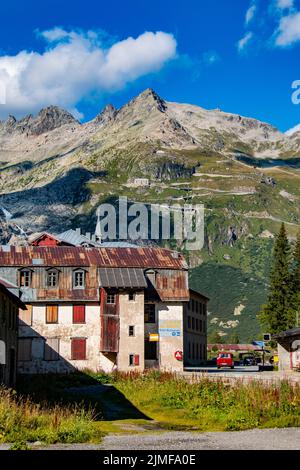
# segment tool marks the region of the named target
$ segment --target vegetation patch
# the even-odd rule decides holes
[[[222,381],[213,381],[203,378],[197,383],[191,383],[166,373],[153,372],[145,375],[119,375],[115,381],[115,385],[139,410],[150,418],[158,421],[163,428],[208,431],[225,431],[272,427],[300,426],[300,388],[285,382],[276,385],[266,384],[256,381],[247,384],[240,381],[232,385]]]
[[[8,391],[4,392],[0,412],[0,425],[6,429],[1,438],[3,442],[18,442],[20,446],[27,441],[40,440],[46,442],[98,442],[104,433],[127,433],[150,432],[163,430],[222,431],[242,430],[256,428],[300,426],[300,386],[286,382],[272,384],[253,380],[250,384],[239,380],[233,384],[220,380],[213,381],[205,378],[193,383],[172,374],[155,371],[142,374],[136,373],[97,374],[86,371],[81,373],[59,376],[35,377],[23,381],[21,389],[26,390],[28,398],[31,386],[33,392],[32,401],[18,399]],[[38,386],[40,398],[47,394],[47,381],[50,386],[50,401],[46,408],[43,404],[42,398],[38,399],[36,392]],[[56,393],[60,395],[63,401],[58,405],[54,405]],[[73,397],[69,394],[70,387],[76,389]],[[108,391],[103,393],[101,385]],[[94,411],[86,412],[91,406]],[[77,405],[73,404],[75,395]]]
[[[55,403],[45,401],[33,400],[25,396],[18,396],[16,392],[4,388],[0,388],[0,442],[5,442],[14,443],[14,449],[22,449],[26,447],[27,443],[39,441],[47,444],[58,443],[93,442],[100,442],[103,434],[97,426],[97,418],[93,409],[88,409],[84,406],[71,404]]]

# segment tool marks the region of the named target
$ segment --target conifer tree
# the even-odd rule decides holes
[[[291,277],[291,302],[292,310],[291,315],[289,319],[289,327],[292,328],[296,326],[296,316],[300,317],[300,230],[297,235],[297,239],[293,256],[292,270]]]
[[[270,283],[268,300],[267,304],[263,306],[262,310],[259,315],[259,320],[266,330],[268,332],[274,334],[290,328],[291,319],[293,314],[292,312],[291,297],[291,275],[290,271],[291,251],[284,224],[282,224],[278,235],[275,241],[274,252],[273,254],[274,258],[273,264],[270,275]]]

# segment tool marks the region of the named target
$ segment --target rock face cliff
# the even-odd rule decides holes
[[[97,193],[100,198],[105,196],[105,186],[110,188],[108,195],[116,193],[131,178],[144,176],[149,178],[154,186],[155,200],[164,192],[164,184],[175,183],[179,179],[198,183],[199,191],[213,195],[231,193],[253,193],[253,169],[249,168],[252,178],[248,185],[240,183],[246,176],[234,177],[227,188],[223,188],[225,179],[214,179],[214,186],[201,177],[196,180],[195,175],[203,170],[203,157],[206,163],[215,161],[227,161],[225,168],[232,166],[237,157],[265,161],[266,157],[282,161],[288,156],[295,156],[300,150],[298,135],[286,136],[270,125],[257,120],[215,110],[206,110],[198,106],[167,102],[151,89],[147,89],[118,110],[111,105],[107,105],[94,119],[81,125],[69,112],[54,105],[41,110],[36,116],[29,115],[19,120],[11,116],[0,123],[0,198],[24,225],[33,224],[35,228],[51,228],[56,222],[57,211],[75,216],[79,214],[84,204],[90,211],[97,199],[94,190],[102,185],[102,190]],[[223,171],[222,164],[216,162],[215,167],[210,164],[210,172],[217,174]],[[177,199],[184,199],[182,194],[178,194]],[[63,190],[53,189],[63,186]]]

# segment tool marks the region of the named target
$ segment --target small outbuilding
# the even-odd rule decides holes
[[[300,371],[300,327],[297,328],[289,329],[273,336],[273,337],[278,343],[279,369],[283,371]]]

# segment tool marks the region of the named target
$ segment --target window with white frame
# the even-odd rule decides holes
[[[47,286],[51,288],[59,286],[58,285],[58,280],[59,274],[57,270],[55,269],[50,269],[52,270],[48,270],[47,275]]]
[[[84,288],[85,286],[85,271],[83,270],[75,270],[73,273],[73,288]]]
[[[20,271],[20,287],[29,287],[31,286],[32,276],[32,271],[28,269],[23,269],[25,270]]]
[[[108,304],[115,304],[116,302],[116,297],[114,293],[107,293],[107,297],[106,302]]]

